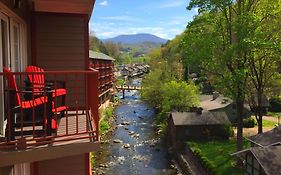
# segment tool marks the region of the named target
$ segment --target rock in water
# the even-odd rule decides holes
[[[126,143],[128,144],[124,144],[123,147],[127,149],[130,148],[130,144]]]
[[[129,131],[129,135],[132,135],[136,133],[133,131]]]
[[[124,121],[120,124],[123,125],[129,125],[130,123],[131,122]]]
[[[112,141],[115,143],[121,143],[123,141],[119,139],[116,139]]]

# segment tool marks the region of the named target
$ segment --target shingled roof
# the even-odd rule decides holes
[[[281,142],[281,125],[278,126],[271,130],[254,136],[249,137],[249,140],[253,142],[254,143],[259,144],[261,146],[266,146],[274,144],[279,143]]]
[[[280,173],[281,171],[281,146],[272,146],[264,148],[260,147],[254,147],[249,150],[253,154],[264,170],[268,175],[276,175]]]
[[[107,60],[114,61],[115,59],[105,54],[98,52],[97,52],[90,50],[89,53],[89,57],[90,59],[94,59]]]
[[[215,112],[203,111],[202,115],[195,112],[172,112],[170,115],[172,118],[174,125],[178,126],[183,125],[219,125],[230,124],[230,123],[225,113],[226,112]]]
[[[213,100],[213,95],[201,95],[200,98],[200,106],[205,110],[213,110],[223,108],[227,106],[233,102],[232,100],[223,96],[221,96],[221,95],[214,99]]]

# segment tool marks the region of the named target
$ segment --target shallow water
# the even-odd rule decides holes
[[[161,139],[157,136],[155,128],[153,125],[154,110],[149,107],[141,101],[137,91],[126,92],[125,99],[122,100],[122,104],[116,108],[115,112],[116,120],[116,129],[104,139],[110,142],[102,144],[102,151],[97,153],[96,154],[96,166],[94,169],[94,174],[119,175],[170,175],[177,174],[177,171],[171,168],[173,166],[169,155],[166,148],[162,145],[165,145]],[[115,139],[121,140],[121,143],[114,143]],[[140,80],[135,80],[132,84],[138,84]],[[125,144],[129,144],[130,148],[124,148]]]

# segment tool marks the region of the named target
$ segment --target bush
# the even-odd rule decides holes
[[[217,174],[217,171],[215,166],[207,157],[203,155],[201,150],[198,148],[192,148],[193,153],[198,157],[202,164],[210,173],[214,175]]]
[[[100,130],[101,134],[107,133],[105,132],[110,128],[109,119],[110,118],[113,116],[114,108],[111,106],[110,106],[106,108],[101,111],[100,116],[102,116],[100,123]]]
[[[102,120],[100,124],[100,131],[102,134],[106,132],[104,131],[106,131],[110,128],[110,124],[109,126],[108,120]]]
[[[125,80],[120,78],[118,78],[116,84],[119,86],[123,85],[125,82]]]
[[[270,106],[269,111],[274,112],[281,112],[280,108],[281,110],[281,99],[277,98],[274,98],[269,100],[270,104]]]
[[[108,106],[110,107],[106,108],[104,114],[106,118],[109,118],[113,116],[113,112],[114,110],[112,106]]]
[[[95,159],[96,157],[94,153],[92,151],[90,154],[91,168],[94,169],[95,165]]]
[[[220,134],[221,132],[221,137],[225,138],[226,139],[230,138],[228,137],[233,137],[234,136],[234,132],[231,126],[232,125],[226,125],[221,127],[221,131]]]
[[[251,118],[246,118],[244,119],[243,120],[243,127],[246,128],[251,128],[255,127],[256,123],[255,119]]]

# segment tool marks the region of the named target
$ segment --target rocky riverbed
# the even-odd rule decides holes
[[[154,110],[148,107],[147,105],[140,101],[138,92],[134,91],[126,92],[126,98],[122,100],[122,104],[115,109],[115,129],[110,132],[103,138],[102,151],[95,153],[95,166],[92,174],[119,175],[171,175],[180,174],[173,163],[163,142],[156,133],[156,128],[153,124]]]

